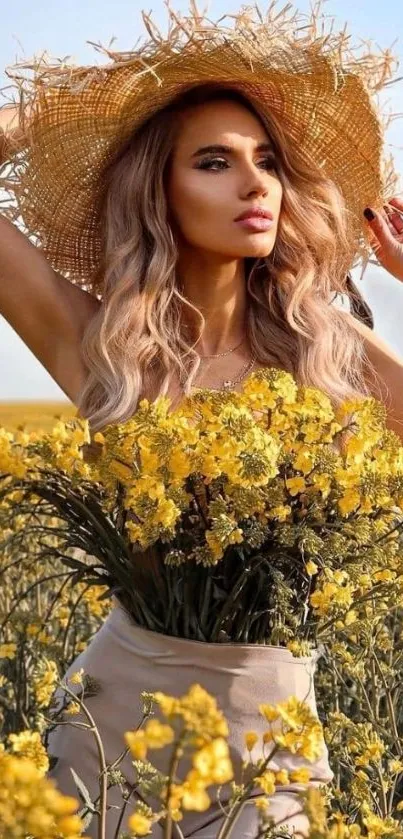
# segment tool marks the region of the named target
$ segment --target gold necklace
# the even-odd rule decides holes
[[[214,390],[219,391],[223,390],[225,391],[229,391],[233,389],[235,385],[239,384],[252,370],[256,360],[256,356],[252,355],[251,359],[249,359],[242,369],[240,373],[237,378],[231,379],[227,379],[218,386],[208,386],[196,385],[195,388],[197,390]]]
[[[256,359],[253,354],[251,358],[247,363],[237,378],[225,380],[222,384],[219,389],[227,391],[233,389],[235,385],[239,384],[252,370],[255,363]]]
[[[199,353],[199,357],[201,361],[223,357],[227,356],[231,354],[237,350],[242,344],[245,338],[245,335],[243,335],[240,341],[237,345],[230,349],[224,352],[216,354],[211,355],[207,355],[201,356]]]

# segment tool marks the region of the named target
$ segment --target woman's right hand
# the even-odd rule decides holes
[[[27,143],[27,138],[25,133],[20,126],[19,119],[19,105],[10,104],[0,107],[0,164],[7,160],[10,153],[22,149]]]

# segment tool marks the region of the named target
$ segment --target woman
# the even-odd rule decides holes
[[[35,248],[11,223],[0,217],[1,311],[95,429],[131,417],[140,397],[168,393],[174,407],[193,386],[236,389],[256,367],[277,366],[291,370],[299,381],[323,388],[336,403],[346,396],[371,391],[387,401],[389,425],[403,435],[403,363],[366,325],[332,304],[334,294],[346,292],[346,275],[358,246],[357,206],[362,215],[369,199],[380,206],[370,221],[371,239],[381,265],[403,281],[403,202],[396,197],[383,209],[379,161],[379,126],[352,69],[353,111],[342,115],[349,85],[337,87],[325,49],[309,51],[285,38],[283,58],[271,52],[271,35],[284,36],[285,19],[262,24],[258,39],[256,22],[220,42],[221,28],[208,32],[194,19],[188,49],[172,50],[165,66],[163,57],[171,43],[156,40],[151,73],[116,58],[115,72],[101,79],[102,97],[84,72],[78,109],[73,90],[49,83],[47,102],[38,84],[39,113],[13,137],[27,153],[27,167],[22,177],[15,158],[13,190],[26,225],[40,233],[41,249]],[[133,626],[118,605],[87,649],[66,674],[82,668],[100,682],[101,692],[87,702],[101,733],[109,763],[122,751],[123,732],[137,723],[141,689],[181,693],[197,680],[217,695],[230,723],[234,762],[242,759],[242,730],[260,727],[255,709],[261,701],[277,701],[293,693],[315,705],[312,683],[315,661],[293,658],[286,649],[245,645],[210,645],[158,635]],[[70,767],[83,779],[92,796],[96,798],[99,766],[92,736],[62,725],[52,736],[49,748],[58,759],[52,775],[65,793],[77,794]],[[290,783],[273,796],[269,809],[277,823],[303,833],[306,829],[297,795],[301,785]],[[184,836],[206,839],[216,836],[222,816],[217,806],[206,813],[188,814],[180,826]],[[252,806],[244,809],[234,836],[256,837],[257,814]],[[352,113],[358,127],[369,130],[370,158],[351,142]],[[312,768],[312,783],[327,783],[331,776],[325,752]],[[125,100],[121,67],[139,75],[137,91]],[[113,837],[119,820],[119,809],[108,811],[106,836]],[[115,785],[108,800],[116,807],[122,805],[121,790]],[[343,142],[347,142],[350,172],[341,166]],[[129,785],[134,779],[129,760],[121,766]],[[323,146],[311,154],[318,125]],[[79,118],[94,109],[98,126]],[[301,80],[304,68],[294,58],[299,55],[312,72]],[[321,123],[319,103],[325,100],[329,112]],[[280,757],[278,767],[296,768],[297,764]],[[95,817],[86,833],[98,836]],[[98,133],[98,146],[90,136],[89,123]],[[245,41],[255,62],[245,62]],[[329,92],[323,93],[324,69],[328,74]],[[155,66],[165,83],[155,85]],[[162,836],[161,827],[155,826],[153,836]],[[205,47],[196,51],[197,38]],[[109,157],[100,153],[108,145]]]

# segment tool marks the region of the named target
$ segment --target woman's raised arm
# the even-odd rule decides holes
[[[89,319],[99,308],[98,300],[54,270],[42,252],[10,221],[0,213],[0,312],[10,324],[70,399],[75,402],[84,381],[85,374],[80,353],[82,334]],[[0,164],[5,162],[9,151],[21,142],[21,148],[26,141],[18,125],[18,108],[6,106],[0,109]]]

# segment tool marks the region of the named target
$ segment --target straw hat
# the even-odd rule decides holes
[[[362,211],[367,204],[379,208],[393,193],[396,181],[392,158],[383,157],[383,136],[388,120],[379,103],[378,94],[386,84],[390,85],[398,62],[389,50],[375,52],[371,45],[352,46],[345,30],[334,32],[334,21],[321,13],[320,1],[308,16],[298,12],[289,4],[279,12],[274,1],[265,11],[256,7],[242,7],[239,13],[214,23],[201,13],[192,0],[187,15],[179,15],[168,5],[168,34],[163,36],[149,16],[141,13],[149,37],[129,52],[115,52],[98,44],[92,44],[109,62],[94,66],[77,67],[60,60],[49,61],[48,55],[9,67],[6,74],[13,79],[21,114],[20,122],[30,142],[0,169],[0,188],[7,190],[2,212],[14,220],[21,217],[27,233],[34,236],[55,269],[95,293],[91,279],[99,264],[101,248],[99,210],[102,196],[103,170],[142,122],[190,86],[211,81],[234,85],[255,97],[278,117],[306,157],[317,162],[342,191],[350,213],[355,245],[350,260],[370,257]],[[33,116],[29,124],[24,117],[29,109]]]

